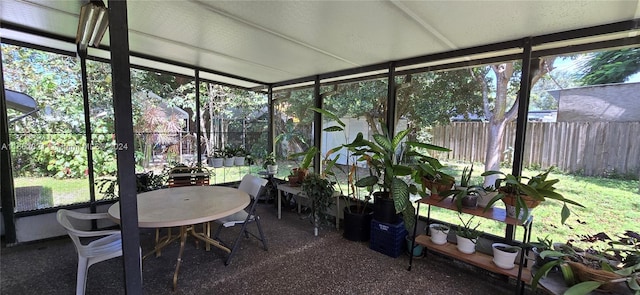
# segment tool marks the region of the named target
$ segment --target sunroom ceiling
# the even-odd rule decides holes
[[[226,83],[249,87],[259,86],[259,82],[271,83],[374,64],[528,37],[640,18],[640,0],[628,1],[343,1],[145,1],[128,0],[129,43],[131,52],[161,58],[185,66],[193,66],[213,71],[209,76]],[[46,38],[36,38],[9,29],[15,27],[22,27],[74,39],[76,32],[80,8],[84,1],[0,0],[0,16],[3,24],[2,37],[75,52],[75,45]],[[170,66],[137,59],[131,63],[170,71]],[[220,76],[218,72],[249,79],[249,82]],[[90,48],[89,55],[104,56],[105,52]],[[109,46],[108,33],[101,44]]]

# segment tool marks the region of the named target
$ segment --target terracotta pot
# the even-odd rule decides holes
[[[290,175],[288,178],[290,187],[291,186],[299,186],[301,182],[300,181],[298,175]]]
[[[430,191],[432,199],[433,198],[437,198],[435,199],[440,200],[444,199],[444,197],[442,197],[437,193],[449,190],[453,187],[454,182],[444,183],[435,182],[426,178],[427,177],[423,177],[422,180],[424,186]]]
[[[293,168],[292,170],[293,174],[296,174],[300,183],[303,182],[306,178],[308,174],[308,169],[297,168]]]
[[[506,196],[502,199],[506,206],[507,205],[516,206],[517,204],[516,199],[516,195],[512,193],[507,192],[501,189],[499,191]],[[525,203],[527,207],[528,208],[532,209],[538,206],[541,202],[540,200],[535,199],[532,197],[525,195],[520,195],[520,197]]]

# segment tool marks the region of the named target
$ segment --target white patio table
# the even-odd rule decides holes
[[[212,245],[230,254],[230,249],[219,242],[210,238],[208,230],[201,233],[195,231],[194,225],[205,223],[231,215],[244,209],[251,202],[248,194],[235,188],[215,186],[187,186],[163,189],[141,193],[137,195],[138,215],[138,224],[140,228],[161,228],[180,227],[180,234],[172,238],[170,233],[161,239],[156,236],[156,245],[152,253],[156,253],[156,257],[160,255],[160,250],[173,241],[180,239],[180,247],[173,279],[173,289],[177,289],[177,280],[187,235],[191,235],[196,238],[205,242],[207,246]],[[120,219],[120,205],[117,201],[109,208],[108,213],[117,223]]]

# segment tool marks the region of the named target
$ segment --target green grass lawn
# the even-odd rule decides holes
[[[79,179],[58,179],[50,177],[16,177],[14,180],[14,187],[41,186],[50,189],[53,201],[53,206],[57,206],[84,202],[88,202],[90,198],[89,193],[89,183],[87,178]],[[50,190],[43,190],[48,192]]]
[[[89,202],[90,198],[89,189],[89,182],[88,178],[74,179],[58,179],[51,177],[16,177],[14,180],[14,187],[41,186],[48,189],[42,191],[50,192],[53,200],[53,206],[59,206],[80,203]],[[239,181],[245,174],[250,173],[256,174],[257,172],[262,171],[261,167],[255,166],[243,166],[239,167],[209,168],[212,173],[210,180],[211,184],[218,184]],[[96,187],[96,199],[100,200],[102,197],[98,192]]]

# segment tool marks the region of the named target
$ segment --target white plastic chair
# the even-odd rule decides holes
[[[77,278],[76,295],[81,295],[85,293],[86,281],[88,270],[90,266],[96,263],[117,257],[122,256],[122,242],[120,230],[107,230],[89,231],[78,229],[71,220],[73,219],[80,220],[89,220],[108,219],[108,213],[86,214],[63,209],[57,210],[57,221],[66,229],[74,244],[78,255],[78,263]],[[83,245],[83,238],[94,238],[100,236]]]
[[[223,227],[225,228],[232,227],[239,224],[243,224],[239,233],[231,247],[231,252],[227,258],[225,265],[229,264],[233,255],[237,249],[241,238],[243,234],[247,237],[250,235],[262,242],[265,251],[268,250],[265,236],[262,230],[259,217],[255,213],[257,202],[260,195],[263,191],[268,181],[262,178],[248,174],[243,177],[238,188],[238,189],[245,192],[251,196],[251,203],[246,209],[215,221],[219,225],[213,238],[220,242],[219,235]],[[255,222],[257,227],[259,236],[247,230],[247,225]]]

